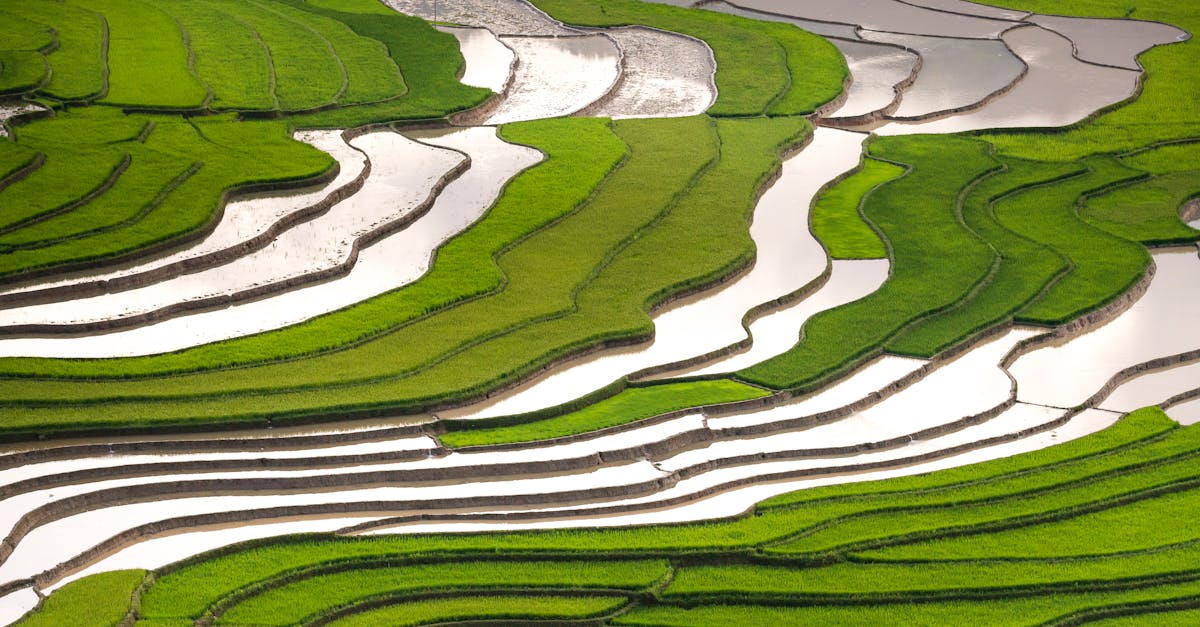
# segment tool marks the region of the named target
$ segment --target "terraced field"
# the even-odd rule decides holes
[[[1185,523],[1195,485],[1199,386],[1200,166],[1193,11],[1165,0],[1010,1],[1005,9],[952,0],[842,2],[519,0],[194,0],[164,4],[130,0],[14,1],[0,14],[0,439],[0,620],[25,624],[403,624],[456,623],[683,624],[1184,621],[1196,612],[1194,534]]]

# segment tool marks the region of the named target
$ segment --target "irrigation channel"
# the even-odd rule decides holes
[[[1012,455],[1096,432],[1135,408],[1160,403],[1180,422],[1200,422],[1200,251],[1191,247],[1158,250],[1140,296],[1087,327],[1062,331],[1014,325],[981,339],[952,359],[927,360],[884,354],[818,392],[755,406],[713,406],[652,417],[591,434],[525,444],[446,448],[428,426],[443,418],[473,419],[539,410],[584,396],[623,378],[658,379],[735,371],[787,351],[812,315],[868,295],[889,278],[888,260],[831,260],[809,230],[809,206],[823,186],[857,167],[868,131],[884,135],[1069,124],[1135,93],[1140,72],[1137,53],[1187,36],[1164,24],[1030,15],[951,0],[878,2],[740,0],[702,4],[708,10],[794,23],[829,36],[846,58],[854,79],[840,108],[824,113],[810,144],[790,157],[755,209],[750,233],[757,247],[756,264],[734,280],[653,312],[653,341],[576,357],[480,402],[427,415],[236,433],[67,440],[6,445],[0,455],[0,584],[0,622],[15,620],[37,602],[37,596],[85,574],[132,567],[152,568],[234,542],[298,532],[389,533],[643,524],[730,516],[772,495],[808,487],[918,473]],[[318,187],[231,201],[216,231],[192,246],[132,265],[8,287],[0,293],[0,356],[99,357],[146,355],[281,328],[412,283],[428,271],[435,250],[482,217],[507,181],[543,158],[537,151],[498,139],[494,124],[558,116],[681,117],[703,113],[716,99],[714,54],[700,40],[648,28],[582,29],[562,25],[521,0],[463,0],[437,5],[438,18],[459,41],[467,63],[462,81],[501,93],[493,106],[459,115],[452,127],[432,130],[298,133],[297,138],[331,154],[341,166],[337,177]],[[395,10],[433,19],[431,0],[388,0]]]

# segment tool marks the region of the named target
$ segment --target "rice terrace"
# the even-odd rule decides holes
[[[1200,625],[1200,177],[1200,5],[1182,0],[541,0],[0,0],[0,626],[191,625]]]

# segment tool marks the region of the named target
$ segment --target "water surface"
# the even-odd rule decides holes
[[[1018,396],[1022,401],[1060,407],[1073,407],[1083,402],[1102,388],[1112,376],[1124,368],[1153,359],[1200,348],[1200,259],[1194,250],[1181,252],[1175,251],[1153,253],[1157,271],[1146,293],[1130,308],[1109,322],[1060,345],[1042,348],[1020,357],[1010,368],[1019,385]]]
[[[484,119],[485,124],[497,125],[511,122],[565,116],[581,110],[606,95],[616,83],[620,72],[618,49],[614,41],[599,34],[578,37],[550,38],[505,36],[500,40],[515,52],[519,60],[507,97]]]
[[[990,128],[1035,127],[1050,127],[1067,125],[1083,119],[1094,111],[1125,99],[1134,93],[1139,75],[1137,71],[1106,67],[1081,62],[1072,55],[1071,42],[1056,33],[1037,26],[1024,26],[1005,33],[1003,39],[1028,65],[1028,72],[1010,91],[998,96],[979,109],[959,115],[917,124],[898,123],[875,129],[878,134],[947,133]]]
[[[0,341],[0,356],[16,355],[97,357],[153,354],[289,325],[366,299],[415,281],[428,270],[432,253],[440,244],[478,220],[493,202],[506,180],[543,158],[537,150],[502,142],[493,129],[484,127],[449,131],[433,131],[411,134],[424,143],[460,150],[472,156],[471,168],[443,190],[428,213],[408,227],[360,251],[356,265],[343,277],[275,295],[267,299],[245,302],[222,309],[166,320],[152,325],[101,335],[49,338],[13,338]],[[357,195],[349,201],[368,203],[370,198],[387,200],[397,191],[384,185],[362,196]],[[382,170],[405,168],[399,155],[382,154],[372,156]],[[392,158],[391,166],[381,163]]]
[[[488,30],[481,28],[438,27],[441,31],[451,33],[458,39],[461,52],[464,58],[465,67],[459,81],[467,85],[487,88],[497,93],[502,92],[509,81],[515,54]]]
[[[1140,71],[1137,55],[1153,46],[1183,41],[1190,37],[1186,32],[1173,26],[1161,23],[1137,20],[1084,18],[1044,15],[1033,15],[1026,20],[1061,34],[1074,42],[1076,56],[1084,61]]]
[[[899,108],[889,115],[894,118],[917,118],[975,106],[989,96],[1004,89],[1021,76],[1025,66],[1001,41],[905,35],[874,31],[864,31],[860,34],[866,40],[900,45],[922,56],[923,63],[915,81],[903,92]]]

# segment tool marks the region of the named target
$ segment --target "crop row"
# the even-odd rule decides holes
[[[310,536],[250,543],[194,558],[154,574],[138,597],[136,611],[149,625],[199,619],[225,624],[288,624],[426,601],[435,588],[450,597],[472,589],[491,595],[588,596],[598,589],[611,591],[610,603],[631,599],[632,611],[618,620],[658,620],[695,622],[729,615],[798,617],[903,616],[936,622],[954,608],[984,620],[989,616],[1054,618],[1104,607],[1167,609],[1196,595],[1198,537],[1188,525],[1169,524],[1196,506],[1200,491],[1193,457],[1200,451],[1197,429],[1177,427],[1157,409],[1132,413],[1106,431],[1053,448],[996,461],[912,477],[816,489],[775,498],[750,515],[704,523],[610,529],[334,538]],[[78,599],[90,589],[130,586],[140,572],[91,576],[51,596],[42,612],[61,617],[86,611]],[[101,606],[129,609],[123,593]],[[829,550],[838,559],[816,558]],[[880,548],[866,550],[864,537]]]
[[[45,156],[40,167],[0,191],[0,202],[10,209],[0,230],[0,250],[5,250],[0,275],[11,278],[84,265],[92,260],[137,254],[154,245],[200,235],[213,223],[230,190],[276,181],[303,180],[327,174],[332,162],[328,155],[291,139],[283,122],[237,122],[226,117],[205,118],[194,123],[171,117],[125,115],[113,109],[93,107],[30,123],[17,131],[17,145]],[[249,142],[254,148],[234,148]]]
[[[436,117],[481,102],[485,91],[463,86],[452,80],[461,65],[452,36],[437,32],[418,19],[380,10],[371,2],[354,2],[341,5],[345,12],[284,0],[229,2],[225,0],[193,0],[165,5],[132,1],[82,0],[73,4],[19,3],[4,7],[14,36],[2,52],[8,69],[0,74],[8,91],[19,89],[67,101],[85,100],[135,109],[304,112],[334,107],[355,110],[347,119],[358,119],[356,125],[405,117]],[[411,66],[420,76],[409,85],[398,65]],[[54,33],[54,39],[46,43],[32,36]],[[381,114],[406,111],[408,116],[385,117]]]
[[[478,259],[507,246],[508,241],[490,239],[491,220],[485,220],[442,251],[431,275],[389,296],[404,307],[353,331],[359,337],[384,324],[383,333],[351,348],[296,361],[246,369],[141,381],[71,384],[71,394],[58,382],[47,381],[58,406],[39,409],[77,414],[87,406],[62,407],[64,400],[95,401],[98,397],[156,399],[152,413],[162,419],[209,420],[216,416],[261,415],[264,399],[281,412],[308,412],[337,402],[345,407],[427,402],[509,381],[571,350],[648,334],[651,327],[644,311],[672,295],[714,281],[749,261],[752,244],[746,232],[747,219],[762,178],[778,164],[778,154],[811,128],[801,119],[721,120],[693,119],[619,122],[613,126],[631,147],[630,156],[576,212],[570,206],[582,199],[579,189],[546,190],[558,182],[542,170],[554,163],[554,157],[514,180],[490,216],[521,209],[523,219],[533,221],[524,190],[537,194],[537,204],[566,217],[527,237],[528,230],[508,231],[522,240],[499,256],[499,270],[464,270],[453,275],[453,285],[478,288],[446,290],[438,266],[459,249]],[[262,336],[160,357],[109,362],[47,362],[119,375],[118,364],[178,364],[192,355],[224,349],[226,360],[238,344],[266,347],[265,338],[318,328],[319,319],[312,324]],[[576,132],[572,149],[579,162],[590,162],[586,169],[576,165],[570,170],[575,180],[589,170],[603,176],[605,163],[596,159],[600,145],[579,145],[586,136]],[[597,122],[564,120],[509,127],[506,134],[522,128],[561,132],[571,128],[605,130]],[[108,419],[122,420],[122,405],[143,414],[147,402],[109,404]],[[647,176],[663,182],[657,198],[648,196],[641,183]],[[254,355],[294,352],[298,345],[284,341]],[[352,309],[326,318],[354,319]],[[211,391],[225,398],[215,404],[206,399]],[[504,290],[464,302],[465,298],[491,292],[502,285]],[[714,230],[694,230],[693,224],[710,224]],[[740,226],[741,236],[728,236]]]
[[[534,4],[552,17],[571,25],[598,27],[640,24],[689,35],[705,41],[712,48],[718,69],[716,80],[718,98],[709,111],[713,116],[808,115],[837,97],[848,74],[844,59],[834,46],[826,40],[788,24],[756,21],[729,15],[629,0],[533,0]]]

